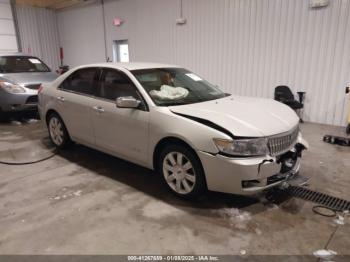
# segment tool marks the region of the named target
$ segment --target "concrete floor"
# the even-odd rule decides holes
[[[293,198],[286,199],[279,204],[265,203],[256,199],[216,193],[209,193],[199,201],[189,202],[178,199],[164,189],[157,178],[151,171],[82,146],[78,145],[68,151],[63,152],[44,162],[25,166],[14,166],[0,165],[0,254],[218,254],[239,254],[245,250],[247,254],[303,255],[311,255],[315,250],[329,248],[341,254],[350,255],[350,217],[345,218],[345,225],[339,226],[334,223],[333,219],[315,215],[311,209],[314,204]],[[341,134],[342,128],[307,123],[301,125],[305,138],[309,141],[311,148],[304,156],[301,173],[311,177],[310,188],[350,200],[350,148],[327,144],[321,141],[325,133]],[[0,159],[10,161],[28,161],[37,159],[50,154],[51,146],[45,129],[38,123],[17,125],[6,123],[0,123]]]

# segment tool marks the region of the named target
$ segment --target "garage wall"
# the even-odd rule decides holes
[[[64,49],[65,63],[71,66],[75,66],[83,64],[105,61],[105,48],[104,39],[103,18],[101,5],[96,4],[69,9],[57,13],[58,19],[59,32],[61,45]]]
[[[180,15],[180,0],[121,0],[111,1],[105,0],[105,10],[108,56],[112,59],[112,40],[128,39],[131,61],[153,61],[179,64],[195,71],[210,81],[219,85],[226,91],[242,95],[265,97],[273,97],[274,87],[281,84],[289,85],[294,91],[302,90],[307,92],[307,97],[304,118],[309,121],[339,125],[345,125],[348,101],[345,96],[345,86],[350,85],[350,0],[332,0],[327,8],[309,9],[309,0],[183,0],[183,13],[187,20],[187,25],[177,26],[174,21]],[[72,65],[105,60],[104,51],[102,12],[102,4],[94,4],[79,8],[58,12],[58,21],[62,45],[70,56],[66,61]],[[121,27],[113,26],[112,21],[116,16],[126,21]]]
[[[16,9],[19,33],[23,52],[29,54],[39,57],[53,70],[57,70],[60,64],[59,53],[59,39],[57,23],[56,11],[43,8],[38,8],[26,6],[17,6]]]
[[[0,0],[0,53],[13,52],[17,52],[18,50],[16,35],[11,7],[10,2],[10,0]]]

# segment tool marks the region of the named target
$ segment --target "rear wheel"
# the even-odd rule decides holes
[[[61,118],[56,113],[52,113],[48,118],[48,128],[51,141],[55,144],[56,147],[61,148],[65,148],[71,144],[71,141],[69,135],[65,126]]]
[[[205,191],[206,187],[205,179],[203,169],[200,161],[195,152],[187,147],[182,145],[173,144],[165,147],[161,152],[158,161],[158,168],[164,183],[172,192],[181,197],[191,199],[199,196]]]

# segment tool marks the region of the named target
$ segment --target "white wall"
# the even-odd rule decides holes
[[[101,5],[89,5],[81,7],[69,9],[58,13],[58,22],[60,39],[61,45],[64,49],[64,57],[65,55],[64,63],[72,66],[76,66],[82,64],[105,61],[105,49],[103,27],[103,19]]]
[[[16,35],[13,18],[10,2],[10,0],[0,0],[0,52],[17,52],[18,50]]]
[[[350,85],[350,0],[332,0],[327,8],[309,9],[309,0],[183,0],[183,12],[188,24],[179,27],[174,22],[179,15],[180,0],[122,0],[110,1],[106,0],[105,5],[105,13],[107,37],[108,56],[112,59],[112,40],[128,39],[131,61],[153,61],[180,64],[197,72],[212,82],[221,86],[224,90],[235,94],[266,97],[273,97],[274,87],[281,84],[289,85],[294,91],[302,90],[307,92],[307,97],[304,118],[309,121],[340,125],[344,125],[347,112],[348,101],[345,96],[345,86]],[[100,3],[57,13],[60,31],[61,43],[69,57],[67,63],[74,65],[105,60],[104,51],[102,9]],[[120,27],[114,27],[111,20],[116,17],[122,18],[126,22]]]
[[[36,56],[42,59],[52,70],[56,70],[60,64],[59,53],[59,39],[56,15],[55,11],[47,9],[24,6],[16,6],[16,10],[18,22],[19,33],[23,52],[29,54]]]

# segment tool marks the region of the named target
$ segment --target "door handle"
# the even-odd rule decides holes
[[[103,113],[105,110],[100,106],[94,106],[93,109],[98,112],[101,113]]]
[[[56,98],[58,99],[58,100],[62,102],[66,101],[65,100],[65,98],[60,96]]]

